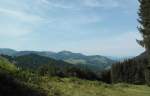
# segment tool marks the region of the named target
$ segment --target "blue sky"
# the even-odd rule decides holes
[[[141,38],[138,32],[137,28],[138,22],[137,23],[138,0],[0,0],[0,48],[10,48],[18,50],[40,50],[55,51],[55,52],[63,50],[67,50],[75,52],[80,52],[86,54],[97,54],[109,56],[134,56],[139,54],[145,50],[136,43],[136,39]]]

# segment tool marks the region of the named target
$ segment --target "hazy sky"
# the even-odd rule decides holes
[[[144,49],[139,46],[136,42],[136,39],[140,38],[140,35],[137,30],[138,21],[137,23],[138,0],[0,0],[0,48],[12,48],[18,50],[39,50],[56,51],[67,50],[75,52],[81,52],[87,54],[97,54],[111,56],[132,56],[141,53]]]

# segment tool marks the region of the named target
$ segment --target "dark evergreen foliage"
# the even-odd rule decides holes
[[[146,80],[148,85],[150,85],[150,0],[139,0],[140,4],[139,15],[139,20],[138,20],[141,25],[139,28],[139,32],[142,34],[143,38],[143,40],[138,40],[138,43],[144,47],[145,47],[148,54],[148,57],[149,63],[146,68],[145,73]]]
[[[39,89],[36,87],[34,86],[33,88],[33,85],[28,84],[28,81],[27,83],[25,78],[24,78],[21,80],[22,77],[24,77],[21,70],[17,69],[17,67],[13,64],[9,62],[4,58],[0,57],[0,96],[47,96],[45,91],[41,89]],[[28,77],[27,77],[28,79],[30,78]],[[26,73],[27,75],[27,70]]]
[[[41,56],[34,54],[28,54],[30,55],[26,55],[15,57],[13,58],[15,59],[13,59],[16,64],[20,67],[30,69],[34,69],[35,70],[39,68],[41,66],[46,64],[52,66],[57,66],[61,68],[65,67],[69,67],[73,66],[73,65],[60,60],[55,60],[47,57]]]
[[[111,74],[111,70],[109,69],[110,70],[105,70],[100,73],[100,80],[104,82],[109,83],[109,84],[112,83]]]
[[[123,62],[118,63],[113,65],[111,71],[111,78],[113,83],[118,83],[122,82],[136,84],[144,84],[145,82],[145,66],[148,62],[147,59],[139,60],[133,59],[129,59],[131,60],[127,60]]]
[[[95,80],[101,80],[100,76],[96,73],[90,70],[88,67],[79,65],[78,64],[76,65],[70,64],[60,60],[56,60],[42,56],[41,56],[34,54],[31,54],[27,55],[15,57],[12,57],[4,55],[2,56],[6,58],[7,58],[12,62],[13,62],[19,67],[24,69],[29,70],[34,72],[35,71],[39,73],[41,75],[55,76],[64,77],[77,77],[82,79]],[[25,74],[25,76],[24,79],[26,76]]]
[[[82,79],[95,80],[99,80],[99,78],[97,74],[93,72],[88,69],[82,69],[75,66],[67,67],[60,68],[59,66],[44,65],[40,67],[38,71],[41,75],[55,76],[64,77],[77,77]]]
[[[39,91],[35,90],[24,84],[19,81],[10,75],[5,73],[6,72],[2,73],[4,72],[0,72],[0,96],[47,96],[44,92],[42,93]]]

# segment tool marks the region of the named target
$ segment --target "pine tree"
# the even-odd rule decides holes
[[[144,47],[148,53],[149,57],[148,56],[149,63],[146,67],[145,75],[145,79],[146,79],[148,85],[150,85],[150,0],[139,0],[140,5],[139,14],[139,20],[138,20],[140,24],[141,24],[138,28],[143,37],[143,40],[138,40],[138,43]]]

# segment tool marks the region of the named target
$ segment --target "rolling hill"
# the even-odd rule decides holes
[[[22,71],[19,71],[19,70],[15,65],[11,63],[6,59],[0,56],[0,96],[47,96],[45,92],[44,94],[44,91],[40,90],[36,87],[33,87],[33,84],[29,84],[28,82],[25,82],[25,78],[22,80],[18,79],[20,78],[19,75],[20,74],[24,75],[22,73]]]
[[[73,53],[69,51],[62,51],[57,53],[53,52],[45,51],[13,51],[15,50],[9,49],[0,49],[0,54],[2,54],[12,56],[18,57],[19,56],[27,55],[32,54],[36,54],[38,55],[47,57],[52,58],[58,60],[62,60],[69,63],[73,64],[77,64],[80,65],[85,66],[92,69],[93,71],[93,69],[100,70],[98,69],[102,70],[110,68],[111,65],[117,61],[115,61],[110,59],[104,56],[97,55],[89,56],[84,55],[80,53]],[[12,50],[12,52],[10,51]]]
[[[13,57],[14,60],[18,66],[22,67],[26,68],[25,67],[33,69],[37,69],[37,68],[46,64],[47,65],[56,66],[60,68],[69,67],[75,66],[74,65],[67,63],[61,60],[57,60],[50,58],[46,57],[31,53],[31,54],[24,55],[15,57]]]
[[[0,96],[149,96],[150,94],[150,87],[149,87],[145,85],[137,85],[125,84],[121,83],[119,84],[106,84],[102,82],[98,81],[92,81],[75,78],[65,78],[53,77],[41,76],[34,74],[36,73],[31,73],[27,71],[21,70],[4,58],[1,58],[0,56]],[[24,74],[28,80],[22,79],[20,79],[20,76],[24,78]],[[29,74],[31,75],[26,75]],[[17,74],[17,78],[16,76]],[[88,91],[87,89],[88,87]]]

